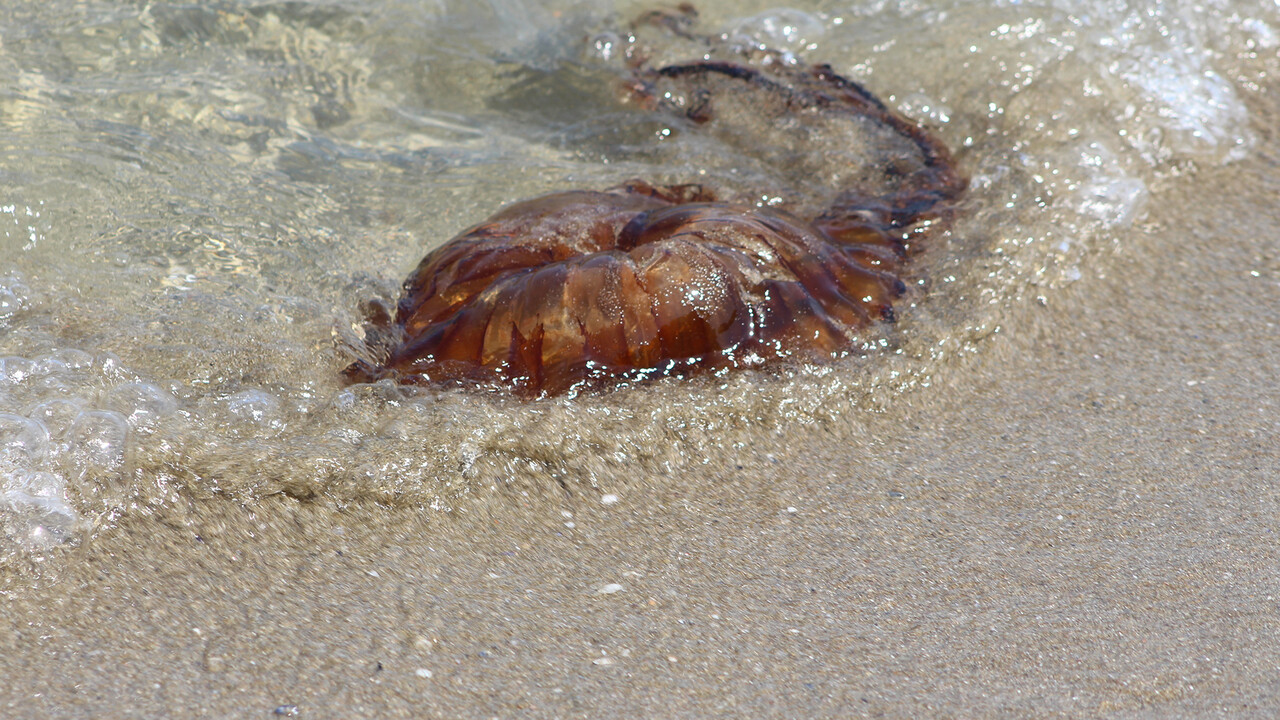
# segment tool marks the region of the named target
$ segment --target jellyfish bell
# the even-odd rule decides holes
[[[885,316],[904,286],[894,273],[902,252],[885,233],[839,241],[786,212],[704,200],[705,191],[655,187],[638,181],[605,191],[558,193],[512,205],[428,255],[408,280],[394,320],[403,336],[379,364],[357,363],[347,370],[348,380],[368,383],[388,376],[407,383],[481,382],[512,385],[525,394],[557,394],[612,378],[633,378],[745,364],[748,358],[820,359],[849,346],[860,329]]]

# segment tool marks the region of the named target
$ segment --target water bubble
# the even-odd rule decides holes
[[[53,352],[50,356],[56,358],[60,361],[69,369],[76,370],[86,369],[91,367],[93,363],[93,357],[90,353],[80,350],[72,348],[68,348]]]
[[[0,476],[0,492],[6,493],[21,492],[31,496],[45,498],[62,500],[65,488],[65,484],[61,476],[50,472],[37,471],[11,473]]]
[[[38,376],[29,385],[25,398],[29,402],[40,402],[45,400],[74,394],[76,389],[67,381],[66,376],[56,375],[47,375],[42,377]]]
[[[593,37],[590,42],[590,52],[601,60],[608,61],[618,55],[624,44],[620,37],[616,33],[610,32],[601,32]]]
[[[33,366],[33,375],[40,376],[56,375],[68,370],[67,364],[60,359],[50,355],[46,355],[36,359]]]
[[[170,379],[162,384],[162,388],[171,395],[178,400],[180,404],[187,402],[193,402],[198,399],[198,395],[193,388],[178,380]]]
[[[48,452],[49,435],[45,427],[37,421],[12,413],[0,413],[0,471],[30,470],[43,461]]]
[[[76,419],[83,410],[88,401],[79,398],[65,399],[61,398],[47,401],[37,404],[26,413],[28,417],[43,424],[53,439],[61,440],[66,437]]]
[[[122,414],[132,428],[146,432],[153,432],[161,419],[177,411],[178,405],[176,398],[163,389],[153,384],[142,382],[123,383],[113,389],[107,394],[105,406]]]
[[[270,394],[259,390],[245,390],[230,396],[227,400],[227,408],[233,415],[256,422],[262,422],[267,419],[279,409],[279,400]]]
[[[263,429],[279,430],[283,425],[280,400],[270,393],[256,389],[249,389],[233,394],[225,399],[225,409],[230,423],[244,427],[248,432],[259,432]]]
[[[89,410],[81,413],[72,425],[70,443],[62,459],[69,477],[74,477],[75,481],[71,488],[86,503],[91,502],[100,510],[108,510],[118,507],[126,494],[123,478],[129,429],[125,417],[117,412],[102,410]]]
[[[73,349],[64,349],[38,358],[34,361],[33,373],[37,375],[58,374],[87,368],[92,365],[92,356],[82,351]]]
[[[332,406],[336,411],[343,412],[350,411],[355,407],[357,400],[355,392],[348,387],[335,393],[331,400]]]
[[[1107,227],[1127,227],[1139,216],[1149,196],[1149,192],[1145,183],[1140,178],[1130,177],[1100,176],[1080,186],[1078,191],[1079,201],[1078,209],[1083,214],[1101,220]]]
[[[102,377],[110,379],[126,381],[131,379],[123,368],[120,358],[113,353],[108,352],[104,352],[95,357],[93,361],[93,366]]]
[[[45,550],[71,540],[79,524],[78,515],[60,498],[35,495],[19,490],[0,493],[0,541],[0,546],[15,545],[22,550],[31,551]]]
[[[743,42],[757,48],[776,50],[788,54],[812,48],[825,33],[826,29],[821,20],[815,16],[797,9],[783,8],[744,19],[737,24],[730,32],[730,37],[739,42]]]
[[[1149,194],[1146,184],[1141,178],[1130,175],[1119,158],[1106,143],[1095,140],[1079,145],[1078,165],[1091,176],[1076,189],[1075,194],[1078,200],[1077,209],[1081,214],[1100,220],[1105,225],[1111,227],[1125,227],[1140,216]]]
[[[18,314],[29,301],[29,290],[23,283],[20,277],[16,275],[0,276],[0,325],[6,324],[11,319]]]
[[[88,410],[80,413],[72,425],[70,454],[72,461],[82,471],[101,470],[114,471],[123,465],[128,432],[128,424],[126,418],[118,412],[103,410]]]
[[[21,298],[18,295],[7,288],[0,286],[0,323],[6,322],[15,316],[21,308],[23,303]]]
[[[33,375],[35,368],[35,363],[29,359],[17,356],[0,357],[0,385],[17,385],[22,383]]]
[[[0,475],[0,559],[6,546],[28,551],[40,551],[65,542],[72,537],[78,525],[78,515],[65,503],[63,478],[52,473],[37,471],[18,471]]]

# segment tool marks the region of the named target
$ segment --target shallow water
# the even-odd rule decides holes
[[[1246,102],[1276,70],[1280,10],[1271,2],[816,2],[780,9],[761,3],[702,3],[702,29],[780,49],[859,79],[887,102],[937,129],[973,180],[961,219],[920,256],[913,293],[873,352],[830,366],[658,382],[607,393],[526,403],[479,392],[340,386],[338,374],[359,344],[362,301],[395,297],[399,282],[423,253],[510,201],[566,188],[601,188],[630,178],[750,188],[772,171],[650,114],[619,104],[612,49],[641,4],[503,2],[126,4],[55,1],[18,10],[0,34],[0,173],[0,479],[0,560],[29,557],[109,527],[122,510],[181,509],[217,493],[249,503],[276,493],[447,509],[485,492],[558,492],[561,486],[614,491],[636,476],[677,476],[793,423],[853,422],[905,392],[928,392],[932,376],[959,367],[1030,304],[1051,303],[1063,287],[1106,266],[1101,258],[1142,227],[1146,206],[1197,166],[1232,162],[1252,149]]]

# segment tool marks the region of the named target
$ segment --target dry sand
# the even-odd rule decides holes
[[[63,572],[5,577],[0,638],[0,716],[13,718],[264,717],[296,711],[298,717],[1272,717],[1280,712],[1280,548],[1277,536],[1280,409],[1280,258],[1274,207],[1280,188],[1275,128],[1259,126],[1260,150],[1246,162],[1202,170],[1162,197],[1147,232],[1136,230],[1087,277],[1027,308],[967,362],[950,365],[931,387],[898,396],[884,412],[851,416],[843,427],[796,426],[777,436],[743,431],[749,450],[711,457],[699,474],[634,479],[614,504],[585,494],[492,495],[449,514],[271,499],[248,506],[204,500],[183,521],[139,509],[83,548]]]

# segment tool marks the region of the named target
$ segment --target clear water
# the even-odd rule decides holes
[[[606,491],[638,473],[675,475],[787,423],[825,423],[877,408],[904,391],[927,392],[931,377],[976,352],[1030,303],[1051,302],[1055,289],[1105,267],[1105,255],[1139,226],[1163,187],[1202,164],[1228,163],[1251,151],[1248,100],[1277,69],[1280,6],[1263,0],[1121,0],[800,2],[783,9],[760,2],[702,2],[702,29],[775,48],[860,79],[887,102],[938,129],[973,180],[961,221],[920,258],[917,287],[878,351],[837,365],[649,384],[602,394],[529,403],[474,392],[340,386],[338,374],[359,342],[363,300],[395,297],[399,282],[424,253],[507,202],[565,188],[601,188],[632,177],[750,187],[753,164],[618,101],[615,54],[627,21],[649,6],[637,3],[427,0],[423,2],[134,3],[51,1],[12,8],[0,34],[0,561],[35,557],[109,528],[119,512],[180,508],[216,494],[247,501],[277,493],[443,509],[493,489],[541,492],[572,484]]]

